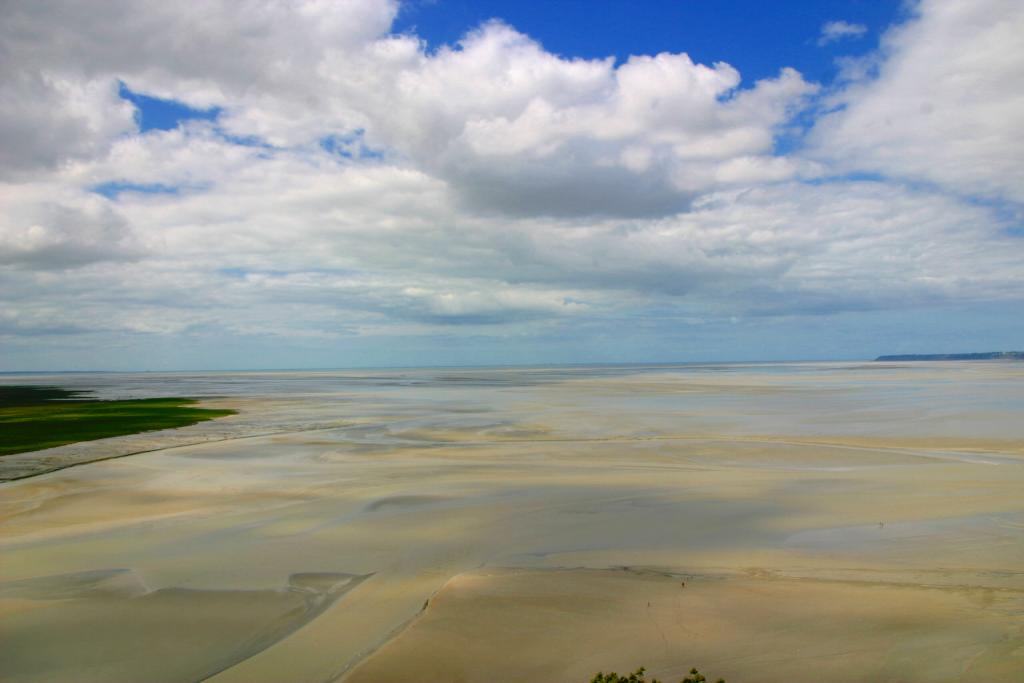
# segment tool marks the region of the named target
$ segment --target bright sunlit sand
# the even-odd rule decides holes
[[[1015,681],[1024,667],[1024,495],[1024,366],[1010,363],[821,364],[652,367],[66,377],[61,383],[97,386],[100,392],[153,392],[173,379],[175,394],[207,397],[202,405],[237,407],[240,415],[177,430],[106,440],[117,451],[165,449],[82,465],[0,485],[0,665],[3,681],[413,681],[585,681],[597,671],[647,668],[657,677],[675,681],[693,666],[734,683],[785,681]],[[77,450],[71,445],[40,454],[52,462]]]

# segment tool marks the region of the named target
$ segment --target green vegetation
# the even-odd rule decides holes
[[[185,426],[236,413],[231,410],[194,409],[195,400],[183,398],[163,398],[105,401],[81,397],[84,392],[67,390],[56,387],[14,386],[0,386],[0,455],[38,450],[78,442],[149,431]]]
[[[655,678],[648,682],[646,676],[644,667],[640,667],[638,670],[626,676],[620,676],[614,672],[606,674],[599,672],[591,679],[591,683],[662,683]],[[681,683],[706,683],[707,678],[695,668],[690,670],[690,673],[679,682]],[[718,679],[715,683],[725,683],[724,679]]]

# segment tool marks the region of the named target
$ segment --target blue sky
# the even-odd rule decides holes
[[[0,94],[12,105],[0,113],[0,369],[156,369],[861,358],[892,352],[940,352],[1020,348],[1024,321],[1024,146],[1020,135],[1024,8],[1010,0],[750,2],[508,2],[353,0],[343,3],[260,1],[242,15],[232,2],[209,2],[201,16],[165,2],[106,0],[88,8],[13,2],[0,36],[11,69],[0,80]]]
[[[686,52],[701,64],[724,60],[740,70],[746,79],[755,80],[774,76],[782,66],[793,66],[809,78],[824,83],[835,76],[834,56],[866,52],[876,46],[880,33],[905,13],[906,5],[900,0],[827,0],[800,2],[756,2],[749,0],[654,0],[640,3],[623,0],[564,0],[557,2],[511,2],[499,0],[429,0],[406,3],[400,12],[394,28],[399,31],[413,31],[433,47],[456,42],[469,30],[491,19],[503,20],[539,41],[548,50],[567,57],[624,59],[630,55],[655,54],[659,52]],[[822,48],[816,44],[823,24],[838,19],[865,26],[868,32],[856,41],[838,41]]]
[[[177,100],[149,96],[134,92],[123,83],[119,83],[119,96],[134,105],[137,113],[138,131],[142,133],[153,130],[173,130],[186,121],[195,120],[215,121],[220,112],[218,107],[202,108],[191,107]]]

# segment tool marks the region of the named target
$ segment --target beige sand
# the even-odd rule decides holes
[[[1011,681],[1024,669],[1022,592],[965,587],[944,588],[884,582],[787,579],[769,575],[673,575],[634,570],[494,570],[466,573],[451,580],[419,619],[346,678],[349,683],[396,683],[415,680],[479,682],[504,681],[587,681],[596,671],[631,671],[643,663],[655,677],[679,681],[691,667],[730,681],[798,681],[843,683],[853,681]]]
[[[691,377],[682,372],[509,384],[513,371],[481,387],[364,389],[339,397],[305,399],[306,410],[290,433],[198,444],[81,466],[0,486],[0,680],[105,681],[188,680],[271,682],[346,680],[585,680],[598,669],[648,667],[667,678],[695,666],[733,682],[768,681],[1017,681],[1024,666],[1024,431],[1014,407],[1024,405],[1024,371],[956,364],[912,376],[896,368],[841,381],[830,370],[766,376],[758,371]],[[970,395],[910,400],[939,380]],[[306,426],[333,422],[344,426],[309,432]]]

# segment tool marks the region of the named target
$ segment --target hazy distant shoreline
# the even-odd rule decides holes
[[[877,357],[875,361],[954,361],[977,360],[1024,360],[1024,352],[1018,351],[1003,351],[999,352],[965,353],[943,354],[917,354],[885,355]]]

